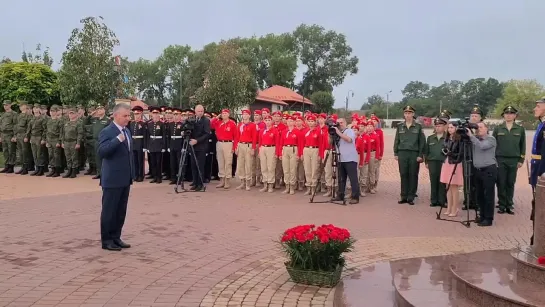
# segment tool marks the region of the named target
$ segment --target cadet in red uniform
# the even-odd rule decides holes
[[[379,124],[380,123],[380,119],[376,116],[371,116],[370,119],[374,122],[375,132],[378,136],[380,141],[380,147],[377,151],[376,155],[375,168],[375,182],[373,188],[376,192],[377,189],[379,180],[381,163],[384,152],[384,133]]]
[[[292,115],[287,118],[287,128],[281,132],[281,150],[279,154],[282,164],[283,176],[286,187],[284,194],[288,193],[292,195],[294,194],[297,187],[297,169],[303,153],[303,148],[301,145],[303,142],[301,131],[295,127],[295,119]]]
[[[297,190],[302,191],[305,185],[305,178],[304,165],[303,161],[301,157],[302,156],[303,146],[299,146],[299,150],[301,153],[297,165],[297,172],[296,176],[297,184]],[[307,127],[305,127],[304,118],[303,120],[302,115],[299,115],[294,118],[295,120],[295,128],[299,133],[300,134],[302,139],[305,133],[306,133]]]
[[[318,170],[321,161],[324,157],[324,141],[322,133],[319,127],[316,126],[316,115],[311,115],[306,118],[309,125],[309,128],[304,135],[303,142],[304,146],[303,153],[303,159],[306,181],[307,190],[304,195],[309,195],[314,192],[318,181]]]
[[[286,125],[282,122],[282,112],[278,111],[275,111],[272,115],[273,123],[273,127],[277,129],[282,132],[286,129]],[[276,179],[275,183],[274,188],[279,189],[283,183],[282,177],[283,177],[282,163],[280,159],[277,162],[275,172],[275,179]]]
[[[262,176],[260,159],[260,155],[256,153],[254,160],[254,162],[252,168],[252,181],[251,185],[254,186],[260,186],[263,180],[262,181]],[[265,129],[265,122],[263,121],[262,112],[261,110],[255,110],[254,113],[254,122],[256,125],[256,129],[258,133],[264,129]]]
[[[264,118],[265,127],[259,131],[258,144],[258,154],[260,157],[261,169],[263,177],[263,181],[264,185],[260,192],[268,191],[269,193],[273,192],[273,187],[275,180],[275,172],[276,162],[280,154],[280,132],[272,126],[272,117],[268,116]]]
[[[244,188],[249,191],[251,186],[252,167],[252,163],[255,152],[257,141],[257,131],[255,123],[250,121],[250,111],[246,109],[242,111],[242,120],[237,127],[237,137],[235,140],[235,152],[237,155],[237,165],[236,176],[241,180],[241,184],[235,189],[242,189]]]
[[[359,135],[356,140],[356,148],[360,156],[358,171],[358,180],[360,187],[360,196],[364,197],[366,196],[368,176],[369,172],[369,164],[371,153],[370,149],[371,149],[369,136],[366,132],[366,127],[367,123],[361,119],[358,124],[358,131]]]
[[[375,123],[371,120],[367,122],[367,134],[369,135],[370,149],[369,169],[368,171],[369,177],[367,185],[368,192],[372,194],[376,193],[374,186],[376,182],[375,174],[376,174],[375,168],[377,159],[379,156],[381,146],[381,141],[379,135],[374,131]]]
[[[232,166],[235,140],[238,134],[235,122],[230,119],[230,112],[227,108],[221,111],[221,119],[217,119],[210,125],[215,129],[217,140],[216,149],[218,165],[218,176],[220,179],[220,183],[215,187],[219,188],[230,189],[230,180],[232,177]]]

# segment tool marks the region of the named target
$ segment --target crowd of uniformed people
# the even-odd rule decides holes
[[[219,112],[204,112],[210,120],[211,132],[206,158],[206,166],[202,173],[204,181],[219,180],[216,188],[248,190],[258,186],[260,192],[272,192],[276,189],[284,188],[282,193],[294,195],[298,190],[307,195],[318,192],[329,198],[335,188],[332,143],[326,119],[336,120],[338,115],[315,114],[308,111],[289,114],[264,108],[258,111],[242,110],[242,119],[237,122],[227,108]],[[12,101],[3,101],[4,111],[0,118],[0,136],[5,159],[5,166],[1,173],[14,173],[16,163],[22,167],[15,173],[23,175],[74,178],[82,171],[96,179],[100,178],[101,161],[96,154],[99,133],[111,121],[103,105],[91,104],[86,108],[54,105],[48,110],[46,105],[30,104],[23,101],[17,102],[20,112],[12,111]],[[467,187],[464,183],[462,166],[453,167],[459,162],[447,157],[446,148],[456,141],[456,122],[450,122],[450,112],[444,111],[434,120],[435,132],[426,138],[422,126],[415,121],[415,109],[408,105],[404,109],[404,121],[397,125],[393,149],[394,156],[398,163],[400,176],[400,203],[414,204],[417,194],[419,167],[423,164],[429,169],[431,189],[430,205],[448,208],[445,213],[451,216],[458,215],[459,189],[468,189],[469,198],[464,200],[464,209],[476,208],[478,200],[475,186]],[[147,178],[153,183],[161,183],[165,178],[172,184],[176,183],[182,155],[190,153],[182,151],[184,136],[183,123],[194,114],[193,110],[165,107],[149,107],[150,117],[144,116],[142,107],[133,107],[133,120],[129,123],[133,142],[131,149],[134,153],[136,181],[140,182]],[[515,122],[518,111],[511,105],[503,110],[504,123],[494,128],[492,135],[496,141],[497,178],[490,178],[497,183],[498,194],[498,213],[514,214],[514,189],[517,171],[525,162],[526,140],[524,128]],[[379,118],[372,114],[369,118],[353,113],[350,126],[357,134],[355,145],[359,154],[358,173],[361,195],[377,193],[381,162],[384,152],[384,137]],[[532,172],[539,166],[543,135],[538,131],[532,147]],[[469,116],[472,123],[482,123],[484,113],[476,105]],[[185,167],[183,173],[187,182],[192,180],[191,168]],[[539,100],[535,107],[545,104],[545,100]],[[149,173],[145,173],[147,160]],[[540,123],[538,130],[544,129]]]

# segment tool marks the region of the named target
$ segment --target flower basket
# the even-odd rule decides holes
[[[351,237],[348,230],[331,225],[324,225],[317,227],[314,225],[301,225],[286,230],[281,237],[280,244],[289,259],[285,264],[287,270],[292,280],[297,283],[325,287],[334,287],[340,280],[345,261],[343,254],[352,250],[355,241]]]
[[[335,271],[326,271],[304,270],[293,268],[290,266],[289,262],[286,262],[285,265],[289,275],[293,282],[301,284],[317,286],[322,287],[333,287],[337,285],[341,278],[343,267],[342,265],[338,265]]]

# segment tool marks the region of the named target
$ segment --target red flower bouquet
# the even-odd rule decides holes
[[[350,232],[346,229],[340,228],[333,225],[324,225],[317,227],[314,225],[301,225],[289,229],[284,232],[280,241],[282,248],[290,260],[285,263],[290,275],[295,282],[324,286],[334,286],[339,280],[345,261],[343,254],[352,251],[355,240],[350,236]],[[301,272],[314,272],[323,277],[317,279],[315,273],[313,278],[308,277],[306,273],[303,279],[301,278]],[[333,276],[326,275],[328,273],[333,274]],[[300,276],[293,276],[297,273]],[[324,279],[323,276],[330,276]]]

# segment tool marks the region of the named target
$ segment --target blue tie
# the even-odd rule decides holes
[[[126,130],[126,128],[123,128],[122,130],[125,137],[125,142],[127,143],[127,147],[129,148],[130,151],[130,147],[129,143],[130,145],[128,134]]]

